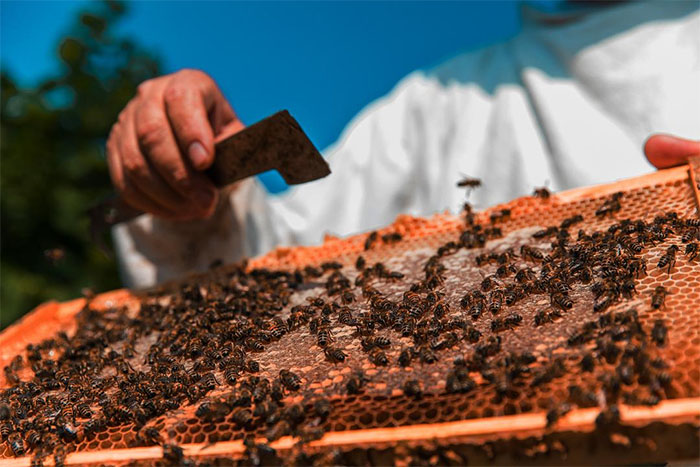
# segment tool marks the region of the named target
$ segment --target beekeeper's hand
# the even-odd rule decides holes
[[[214,186],[201,172],[212,164],[214,156],[214,137],[221,133],[233,134],[244,127],[212,78],[203,72],[195,70],[184,70],[146,81],[139,86],[137,94],[120,113],[118,121],[113,125],[107,143],[107,156],[112,182],[123,199],[135,208],[169,219],[186,220],[209,217],[215,209],[218,193]]]
[[[662,169],[684,164],[691,155],[700,155],[700,141],[693,141],[669,135],[661,134],[656,134],[648,138],[644,146],[644,151],[646,156],[650,163],[658,169]]]

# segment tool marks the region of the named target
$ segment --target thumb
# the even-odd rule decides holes
[[[644,151],[646,156],[650,163],[658,169],[667,168],[679,165],[686,163],[689,157],[700,154],[700,141],[695,141],[664,134],[656,134],[648,138],[644,145]]]

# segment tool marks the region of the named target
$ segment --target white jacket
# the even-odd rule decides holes
[[[171,223],[146,215],[114,229],[114,239],[125,284],[131,287],[144,287],[194,271],[202,271],[218,260],[228,263],[265,252],[277,245],[317,244],[326,232],[344,236],[389,224],[400,213],[424,216],[447,209],[458,211],[465,195],[455,184],[464,173],[482,179],[485,187],[473,192],[470,200],[479,208],[531,193],[534,187],[546,184],[555,191],[638,175],[652,170],[641,151],[644,140],[653,132],[665,132],[694,139],[700,135],[700,15],[697,1],[632,2],[568,18],[527,11],[521,34],[505,43],[458,56],[428,72],[414,72],[402,80],[389,95],[369,105],[347,126],[337,143],[324,152],[333,173],[324,179],[292,188],[281,196],[270,196],[256,180],[243,181],[211,220],[191,223]]]

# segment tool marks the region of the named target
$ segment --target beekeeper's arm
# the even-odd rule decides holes
[[[213,137],[223,131],[234,132],[243,127],[211,78],[202,72],[187,70],[146,82],[121,114],[110,135],[107,146],[110,171],[115,187],[129,203],[149,213],[114,229],[114,238],[124,282],[131,287],[145,287],[195,271],[202,271],[217,263],[229,263],[265,252],[279,244],[288,245],[317,243],[325,231],[343,235],[388,224],[399,213],[425,215],[456,203],[444,197],[449,190],[435,188],[454,183],[445,173],[460,176],[444,149],[454,137],[450,97],[432,80],[426,79],[419,73],[410,76],[388,96],[369,106],[350,124],[337,145],[325,152],[333,173],[324,179],[295,188],[281,197],[271,198],[255,180],[249,178],[221,196],[200,172],[211,164],[213,156]],[[698,150],[698,143],[663,137],[649,140],[646,149],[650,161],[658,167],[681,163],[683,156]],[[474,124],[467,129],[469,141],[488,148],[487,132]],[[469,107],[479,106],[479,95],[475,91]]]

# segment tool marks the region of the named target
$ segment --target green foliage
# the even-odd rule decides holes
[[[115,262],[97,249],[89,240],[87,208],[112,191],[104,154],[104,143],[110,128],[120,111],[134,94],[139,83],[158,74],[158,62],[128,39],[114,36],[112,32],[115,24],[125,13],[124,5],[117,1],[91,5],[91,11],[80,14],[68,37],[62,39],[58,48],[61,72],[32,89],[20,89],[4,69],[1,76],[0,199],[2,237],[0,241],[0,328],[5,327],[41,302],[52,299],[63,300],[79,296],[83,287],[103,291],[120,286]],[[65,255],[56,261],[49,260],[45,251],[59,248]]]

